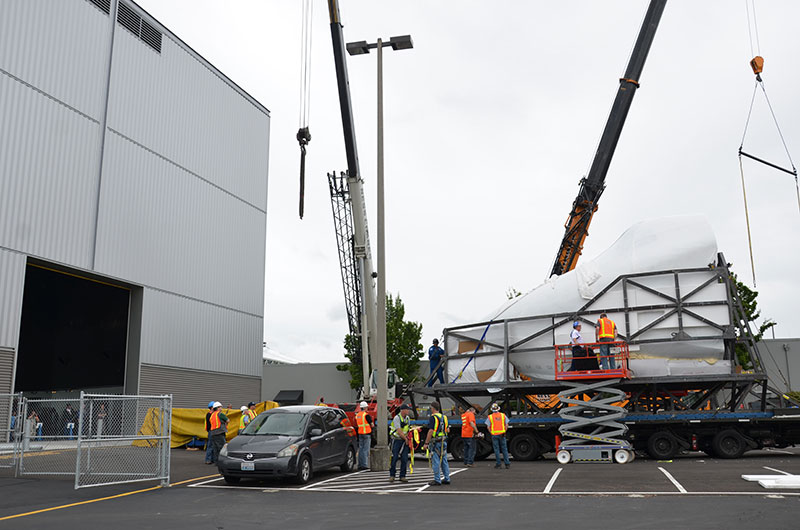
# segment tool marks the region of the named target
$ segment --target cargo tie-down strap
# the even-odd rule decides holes
[[[464,372],[474,358],[484,341],[489,328],[494,323],[491,320],[487,325],[472,355],[468,361],[460,371],[458,375],[454,379],[451,383],[456,383],[463,375]]]

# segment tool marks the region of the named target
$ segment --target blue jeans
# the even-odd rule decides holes
[[[358,434],[358,468],[369,468],[369,460],[368,460],[371,442],[371,435],[367,434]]]
[[[212,456],[213,450],[211,441],[211,437],[210,433],[207,433],[208,437],[207,438],[206,447],[205,462],[208,463],[213,463]]]
[[[500,453],[502,450],[503,460],[505,465],[508,466],[510,465],[508,454],[507,446],[507,442],[504,434],[502,435],[492,435],[492,443],[496,460],[496,467],[499,467],[501,464]]]
[[[436,483],[449,482],[450,480],[450,475],[449,464],[447,460],[447,441],[432,441],[429,446],[430,453],[434,475],[434,479]]]
[[[473,464],[476,452],[476,442],[475,438],[471,437],[469,438],[462,438],[464,446],[464,464],[466,465]]]
[[[614,357],[610,357],[610,345],[599,345],[600,359],[600,365],[603,370],[616,369]],[[599,342],[614,342],[614,339],[610,337],[599,338]]]
[[[409,446],[406,440],[393,439],[391,447],[392,455],[390,466],[390,477],[394,478],[396,473],[396,465],[399,459],[400,463],[400,479],[405,478],[409,457]]]
[[[436,369],[436,366],[439,364],[440,360],[429,360],[430,369],[430,373],[432,374],[436,373],[436,376],[432,378],[429,382],[427,386],[432,386],[435,382],[437,380],[443,384],[444,384],[443,371],[443,366]]]

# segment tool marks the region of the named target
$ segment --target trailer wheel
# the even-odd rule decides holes
[[[571,460],[571,454],[569,451],[562,449],[557,452],[556,457],[557,461],[561,464],[563,465],[568,464]]]
[[[740,433],[732,429],[726,429],[716,434],[712,441],[712,448],[715,455],[720,458],[727,459],[733,459],[741,457],[747,449],[747,443]]]
[[[613,456],[616,463],[621,464],[626,464],[632,460],[631,456],[631,452],[624,449],[620,449],[615,451]]]
[[[509,448],[510,451],[515,460],[528,461],[536,459],[541,453],[540,445],[534,435],[525,433],[521,433],[514,436],[511,440]]]
[[[453,437],[448,444],[448,449],[452,456],[454,460],[459,461],[463,461],[464,457],[464,444],[463,440],[459,437]]]
[[[670,432],[664,431],[658,431],[650,436],[647,441],[647,451],[650,456],[657,460],[667,460],[671,459],[678,454],[680,448],[678,442]]]

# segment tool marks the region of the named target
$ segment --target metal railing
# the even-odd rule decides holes
[[[13,464],[6,467],[15,467],[17,476],[42,475],[75,475],[75,489],[87,487],[152,480],[159,480],[163,486],[169,484],[170,470],[171,396],[102,395],[80,393],[80,399],[27,399],[21,396],[14,396],[19,411],[9,445]],[[3,395],[0,395],[0,413],[3,412]]]

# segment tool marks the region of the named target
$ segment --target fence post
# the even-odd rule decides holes
[[[75,489],[78,489],[80,485],[81,467],[81,453],[82,437],[84,417],[84,393],[83,389],[80,393],[78,425],[78,432],[76,454]]]

